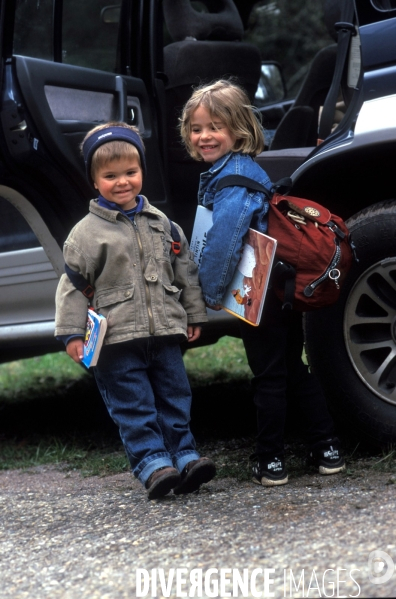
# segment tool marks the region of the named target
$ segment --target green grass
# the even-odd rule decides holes
[[[59,406],[63,406],[62,416],[66,414],[72,422],[80,420],[93,420],[94,412],[99,407],[103,409],[101,398],[88,397],[94,385],[91,375],[82,367],[74,363],[64,352],[0,365],[0,423],[4,423],[0,430],[0,470],[31,467],[52,464],[68,470],[78,470],[84,476],[93,475],[102,476],[129,470],[129,466],[118,435],[114,432],[105,431],[93,424],[91,429],[80,432],[75,430],[68,424],[65,429],[57,429],[48,413],[53,411],[55,415]],[[219,402],[218,394],[231,393],[220,406],[220,411],[225,406],[235,411],[237,422],[234,432],[223,437],[220,428],[210,429],[210,435],[201,435],[202,442],[197,449],[216,460],[219,478],[232,476],[241,481],[250,479],[249,457],[254,449],[254,431],[241,432],[243,422],[239,418],[239,406],[245,401],[244,419],[252,398],[243,397],[248,392],[251,375],[241,340],[225,336],[217,344],[188,350],[183,357],[196,400],[193,425],[201,419],[208,421],[208,409],[213,420],[222,417],[212,411]],[[362,469],[389,473],[389,484],[396,484],[396,449],[391,447],[384,451],[367,452],[359,446],[345,447],[348,467],[347,476],[359,476]],[[305,449],[301,441],[291,441],[286,451],[289,471],[291,478],[302,475],[305,471],[304,461]],[[36,427],[42,416],[49,418],[50,426],[42,430]],[[81,402],[82,412],[78,411]],[[4,427],[5,413],[7,423]]]
[[[60,352],[23,360],[0,364],[0,401],[24,401],[56,394],[77,381],[91,375],[81,366],[73,362],[65,352]],[[204,386],[216,383],[232,382],[238,380],[250,378],[251,374],[241,340],[229,337],[223,337],[216,344],[192,349],[187,351],[184,356],[185,365],[192,386]]]
[[[184,356],[184,361],[189,379],[192,387],[197,386],[205,386],[217,383],[230,383],[251,378],[251,372],[247,362],[245,351],[241,340],[233,337],[223,337],[215,344],[191,349],[186,352]]]
[[[392,473],[396,475],[396,449],[391,447],[386,450],[387,451],[383,450],[381,455],[371,457],[370,460],[372,464],[372,469],[378,472],[385,472]],[[392,482],[396,482],[396,478]]]
[[[0,470],[17,469],[24,469],[46,465],[61,465],[63,469],[70,471],[77,470],[84,476],[103,476],[129,470],[129,465],[120,441],[99,444],[88,438],[67,438],[47,436],[34,437],[17,440],[19,439],[4,439],[0,441]]]
[[[90,376],[84,368],[72,361],[65,352],[60,352],[18,361],[9,362],[0,365],[0,401],[17,401],[32,400],[36,398],[56,394],[61,389],[84,377]]]
[[[25,468],[47,464],[61,464],[65,467],[81,471],[85,475],[102,475],[124,471],[129,468],[122,446],[118,438],[102,436],[100,441],[87,434],[77,434],[73,431],[53,435],[46,432],[39,434],[34,432],[34,425],[29,422],[22,426],[19,418],[19,414],[26,415],[28,405],[34,418],[37,411],[57,409],[56,402],[70,407],[70,411],[76,409],[76,396],[82,395],[82,403],[87,401],[87,389],[94,384],[89,373],[82,367],[74,363],[64,351],[34,358],[11,362],[0,365],[0,408],[12,410],[12,430],[0,428],[0,469]],[[192,387],[205,387],[212,384],[248,380],[251,376],[241,340],[225,336],[215,345],[202,347],[189,350],[185,353],[184,359]]]

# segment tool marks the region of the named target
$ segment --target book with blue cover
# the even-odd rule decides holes
[[[212,211],[198,204],[190,245],[190,249],[193,253],[196,264],[200,267],[203,252],[206,246],[207,234],[213,223],[213,215]]]
[[[245,237],[240,259],[232,279],[225,292],[222,305],[223,309],[237,317],[255,326],[260,322],[272,267],[276,251],[277,241],[272,237],[250,228]],[[198,206],[191,241],[190,248],[194,256],[194,260],[199,267],[201,263],[203,252],[206,246],[207,233],[212,225],[212,211],[202,206]]]
[[[83,356],[82,363],[88,368],[96,365],[98,360],[101,349],[103,344],[103,340],[107,329],[107,321],[105,317],[97,313],[91,308],[88,309],[86,331],[84,342]]]

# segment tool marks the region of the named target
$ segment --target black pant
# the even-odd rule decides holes
[[[263,314],[260,324],[257,328],[240,320],[241,333],[249,364],[253,373],[254,399],[257,410],[257,423],[258,429],[256,451],[259,458],[280,457],[284,456],[284,433],[287,405],[287,393],[292,402],[297,402],[305,427],[304,431],[309,448],[320,446],[324,441],[334,438],[334,428],[332,419],[328,411],[325,398],[318,381],[302,360],[303,342],[302,314],[294,311],[282,311],[282,305],[271,289],[269,289]]]

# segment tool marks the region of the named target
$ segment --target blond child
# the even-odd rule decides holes
[[[201,174],[198,196],[198,203],[213,210],[213,225],[208,233],[199,273],[206,306],[219,311],[225,290],[233,275],[239,260],[244,236],[250,226],[266,234],[268,205],[266,194],[238,186],[224,188],[217,192],[216,186],[221,177],[238,174],[255,180],[271,191],[272,184],[267,174],[253,159],[264,149],[264,135],[257,114],[243,89],[231,81],[221,80],[196,88],[183,110],[181,118],[181,136],[187,150],[194,159],[208,162],[209,170]],[[288,388],[303,417],[308,448],[308,460],[323,474],[333,474],[345,469],[339,441],[335,435],[332,419],[328,412],[324,396],[318,382],[302,361],[303,337],[301,313],[282,311],[282,305],[270,287],[266,299],[262,319],[258,328],[239,320],[241,335],[252,371],[258,430],[252,475],[254,482],[265,486],[280,485],[288,483],[284,447],[284,432],[287,405],[286,392]]]

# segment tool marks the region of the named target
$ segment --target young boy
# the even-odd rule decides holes
[[[99,198],[90,201],[89,214],[73,228],[64,245],[64,259],[69,268],[83,276],[94,289],[93,308],[107,318],[107,330],[98,363],[93,369],[98,387],[111,417],[117,425],[133,473],[147,489],[149,499],[161,498],[172,490],[176,494],[189,493],[198,490],[201,484],[212,479],[216,471],[214,463],[210,459],[199,456],[189,425],[190,417],[191,393],[180,350],[180,342],[187,338],[190,343],[200,337],[201,325],[207,318],[197,273],[186,238],[180,228],[180,254],[173,251],[170,220],[140,195],[146,166],[143,143],[136,128],[123,123],[114,122],[99,126],[89,132],[81,144],[88,177],[99,193]],[[67,354],[78,363],[82,359],[88,300],[75,287],[67,275],[62,275],[56,294],[56,335],[65,341]]]

